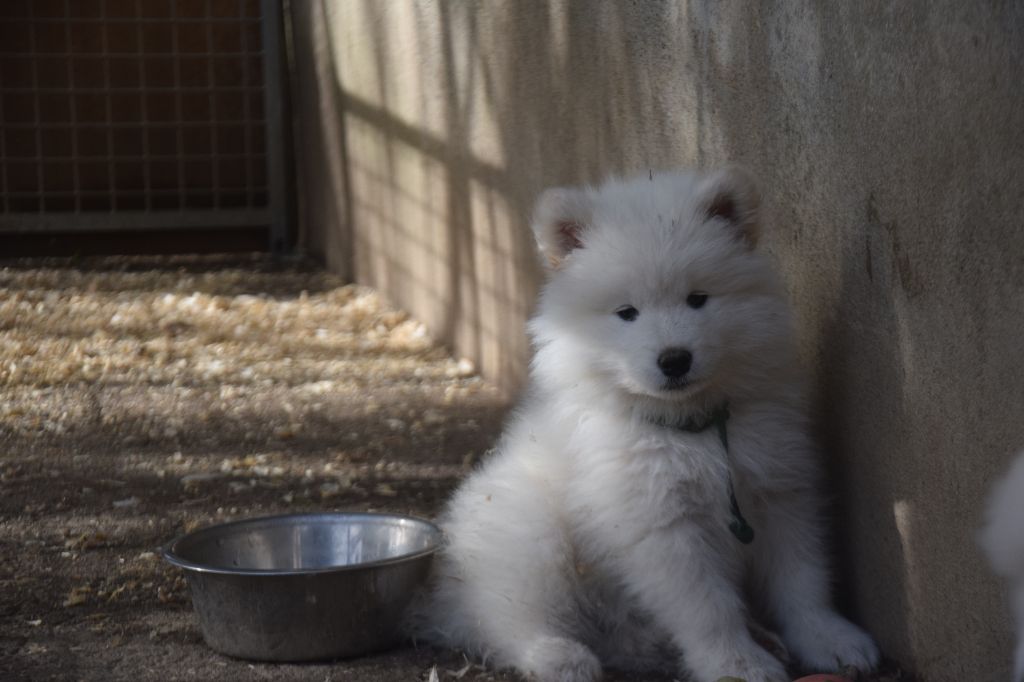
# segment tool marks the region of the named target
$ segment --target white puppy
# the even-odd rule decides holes
[[[705,176],[679,172],[608,183],[597,189],[552,189],[539,198],[534,228],[551,273],[530,328],[536,348],[528,391],[493,454],[457,491],[442,520],[449,542],[438,559],[434,587],[414,623],[419,637],[456,647],[546,681],[598,680],[603,665],[636,670],[665,665],[671,655],[700,682],[731,675],[752,682],[787,681],[783,665],[751,638],[748,608],[771,620],[792,654],[814,669],[836,670],[842,663],[871,669],[879,655],[869,636],[833,611],[823,542],[822,495],[816,452],[810,440],[787,303],[768,258],[755,249],[759,227],[758,196],[751,179],[736,170]]]
[[[995,572],[1009,580],[1011,587],[1011,606],[1018,623],[1019,632],[1016,650],[1013,681],[1024,682],[1024,453],[1021,453],[1013,464],[1008,474],[995,485],[989,501],[986,523],[979,539]]]

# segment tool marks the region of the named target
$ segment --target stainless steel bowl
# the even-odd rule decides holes
[[[425,580],[433,554],[441,542],[441,531],[431,523],[414,518],[389,514],[326,513],[286,515],[239,521],[201,529],[172,541],[162,552],[167,561],[184,569],[191,588],[193,603],[205,641],[217,651],[237,658],[272,661],[318,660],[355,656],[387,648],[401,639],[400,620],[417,587]]]

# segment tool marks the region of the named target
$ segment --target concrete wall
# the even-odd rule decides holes
[[[840,597],[891,654],[928,681],[1007,680],[1011,628],[999,585],[980,564],[973,538],[983,492],[1024,438],[1021,342],[1024,332],[1024,5],[1018,2],[891,2],[816,3],[625,2],[293,0],[301,189],[307,245],[337,269],[376,287],[424,320],[437,335],[511,387],[522,377],[528,351],[522,330],[540,278],[526,222],[536,192],[552,184],[597,181],[610,173],[683,165],[745,164],[761,177],[774,228],[766,240],[784,272],[798,312],[803,352],[814,370],[818,415],[841,510],[838,547],[846,575]]]

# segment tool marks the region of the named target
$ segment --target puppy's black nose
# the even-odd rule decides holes
[[[667,348],[658,356],[657,363],[659,368],[666,377],[673,378],[678,378],[684,376],[690,369],[692,362],[692,356],[689,351],[681,348]]]

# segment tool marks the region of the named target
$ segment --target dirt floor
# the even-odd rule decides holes
[[[84,261],[23,261],[0,267],[0,680],[347,680],[366,682],[431,679],[436,665],[437,680],[514,679],[468,665],[459,654],[409,646],[388,654],[349,661],[302,665],[255,664],[223,657],[206,648],[193,620],[187,588],[179,571],[160,559],[159,547],[181,533],[220,521],[283,512],[334,510],[387,510],[431,518],[454,486],[495,439],[506,404],[500,393],[476,376],[470,362],[454,360],[428,339],[421,325],[384,306],[372,291],[348,285],[303,263],[281,263],[257,256],[89,259]],[[878,680],[907,679],[892,670]]]

